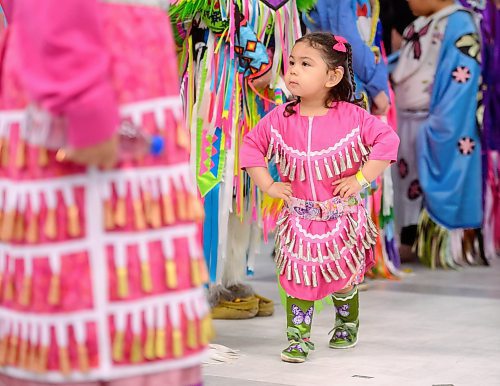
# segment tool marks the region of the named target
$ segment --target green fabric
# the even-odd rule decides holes
[[[299,299],[288,296],[286,305],[287,319],[287,327],[294,327],[298,328],[303,337],[309,337],[311,327],[312,319],[312,312],[308,316],[307,312],[311,307],[314,311],[314,302],[306,300]],[[294,312],[294,306],[298,307],[300,312]],[[310,318],[310,323],[307,323],[307,316],[311,317]],[[296,322],[302,319],[302,323],[298,324]]]
[[[379,225],[380,229],[383,229],[394,220],[394,209],[395,208],[391,207],[388,215],[384,215],[384,213],[381,209],[379,216]]]
[[[282,352],[282,359],[286,360],[289,359],[292,361],[301,362],[305,361],[310,350],[314,350],[314,344],[309,340],[313,314],[314,310],[314,302],[291,297],[287,297],[286,302],[287,326],[287,330],[286,331],[289,344]]]
[[[335,307],[335,323],[333,329],[329,332],[333,334],[329,344],[329,348],[347,348],[352,347],[357,343],[357,339],[359,324],[359,296],[357,287],[355,287],[349,293],[336,293],[332,295],[333,302]]]
[[[220,2],[208,2],[205,0],[180,0],[169,8],[169,15],[172,22],[177,23],[191,22],[194,19],[199,15],[203,21],[204,21],[208,28],[216,33],[223,33],[229,26],[229,22],[227,18],[223,18],[220,6]]]
[[[206,12],[206,13],[214,11],[214,4],[210,4],[205,0],[180,0],[170,6],[169,11],[169,15],[172,20],[183,22],[184,21],[193,19],[199,12]]]
[[[438,265],[444,268],[451,268],[456,269],[457,267],[453,259],[449,250],[449,231],[432,220],[427,211],[428,210],[423,209],[420,215],[417,228],[417,254],[421,263],[433,269],[435,269]]]
[[[222,33],[229,28],[229,21],[227,18],[223,18],[220,9],[209,8],[202,10],[201,15],[202,19],[210,30],[217,34]]]
[[[297,0],[297,8],[298,8],[300,12],[304,12],[309,11],[316,5],[317,0]]]

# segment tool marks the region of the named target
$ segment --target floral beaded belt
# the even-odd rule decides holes
[[[290,213],[300,218],[309,220],[320,221],[325,221],[337,219],[345,214],[356,213],[361,199],[357,196],[353,195],[347,198],[341,198],[340,196],[336,196],[331,199],[324,201],[317,201],[303,200],[298,198],[292,197],[287,205],[287,208]]]

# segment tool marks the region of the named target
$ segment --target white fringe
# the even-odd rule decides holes
[[[228,287],[241,283],[245,280],[246,268],[246,261],[247,251],[249,247],[251,235],[251,231],[250,216],[246,212],[242,222],[240,219],[234,212],[229,215],[229,223],[227,239],[227,256],[224,262],[218,262],[223,264],[222,282],[223,286]]]
[[[209,347],[208,357],[203,361],[203,366],[208,366],[218,364],[231,362],[239,359],[240,355],[239,350],[235,350],[222,345],[216,344],[210,344]]]

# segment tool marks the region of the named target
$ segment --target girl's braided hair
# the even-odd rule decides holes
[[[338,67],[343,67],[344,71],[344,75],[340,82],[329,90],[325,103],[325,107],[329,108],[333,102],[343,101],[352,103],[361,107],[365,107],[364,102],[362,98],[356,98],[355,93],[356,83],[355,85],[354,74],[352,67],[352,46],[348,43],[344,43],[346,49],[346,53],[332,49],[338,42],[331,33],[319,32],[314,32],[306,35],[296,41],[296,44],[300,42],[309,44],[312,47],[321,51],[321,54],[329,70],[333,70]],[[298,97],[286,106],[284,114],[287,117],[295,114],[294,107],[300,103],[300,97]]]

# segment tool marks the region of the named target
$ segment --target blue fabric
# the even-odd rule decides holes
[[[387,57],[388,69],[389,73],[392,74],[394,70],[395,69],[400,56],[400,51],[397,51],[392,53]]]
[[[253,73],[260,72],[265,66],[269,64],[269,58],[266,47],[259,41],[253,29],[249,25],[245,24],[239,26],[239,33],[236,38],[236,45],[242,48],[242,52],[237,53],[240,59],[240,66],[239,71],[244,73],[246,77],[253,74]],[[256,44],[253,50],[249,49],[251,43]]]
[[[218,184],[206,194],[204,204],[205,214],[205,218],[203,226],[203,245],[204,253],[209,273],[209,279],[210,283],[215,283],[217,276],[218,248],[219,235],[218,237],[219,197],[220,184]]]
[[[370,98],[374,98],[380,91],[384,91],[388,97],[389,93],[388,88],[388,78],[387,69],[383,61],[376,63],[374,54],[370,47],[365,44],[360,35],[357,29],[356,18],[356,0],[318,0],[315,8],[308,13],[304,15],[303,20],[307,27],[312,31],[327,31],[345,37],[352,46],[353,56],[353,70],[358,80],[358,87],[356,91],[361,92],[360,88],[366,91]]]
[[[476,121],[477,93],[481,69],[479,64],[474,58],[461,52],[455,45],[456,41],[466,34],[477,33],[472,17],[468,12],[461,10],[450,15],[441,49],[431,100],[429,117],[420,129],[417,139],[417,150],[419,178],[424,194],[424,204],[431,217],[438,223],[449,229],[466,228],[476,228],[481,226],[483,217],[481,175],[481,154],[479,133]],[[458,144],[463,137],[469,138],[474,141],[475,147],[470,155],[461,154]],[[469,69],[471,76],[465,83],[455,81],[452,74],[459,67],[465,67]]]

